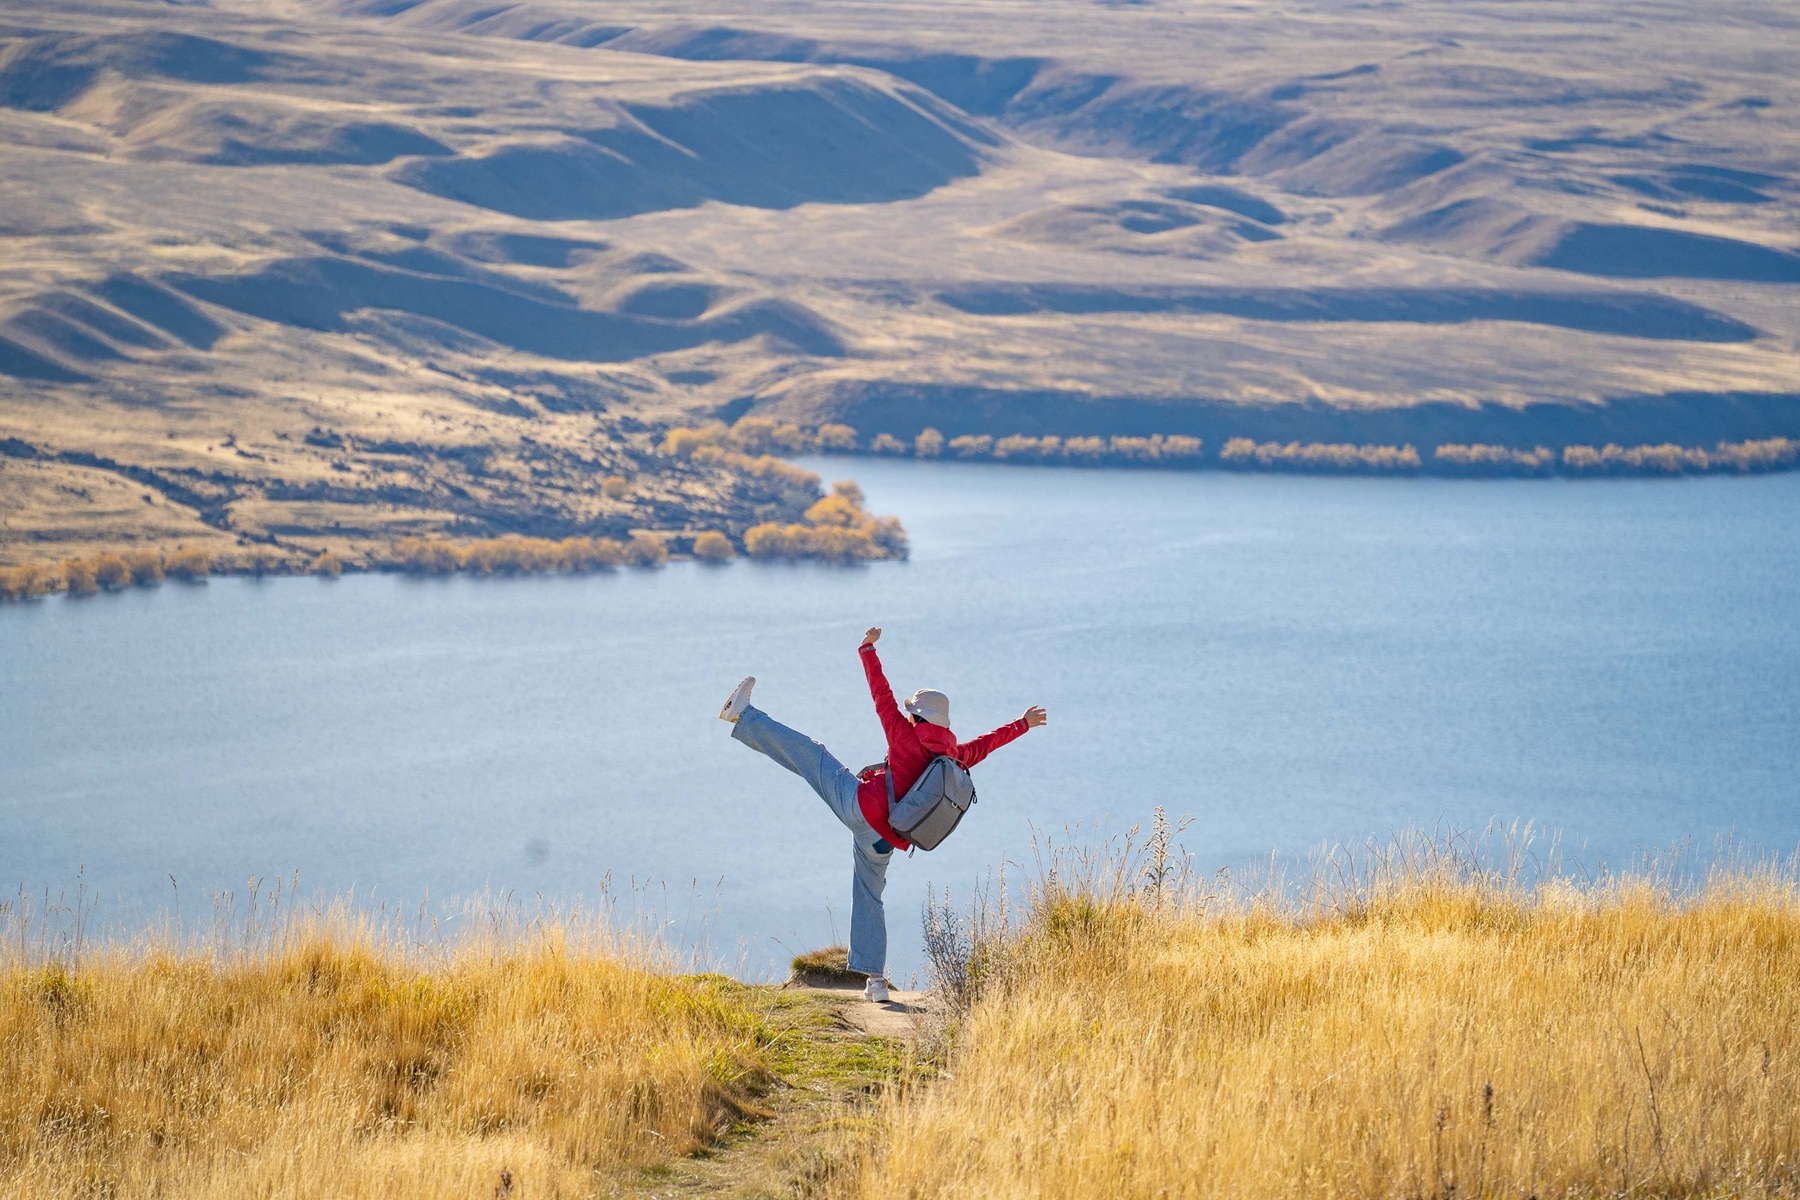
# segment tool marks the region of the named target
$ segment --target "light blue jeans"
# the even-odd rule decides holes
[[[778,722],[753,706],[747,706],[732,730],[733,738],[760,752],[805,780],[853,835],[853,877],[848,966],[853,972],[884,976],[887,939],[882,894],[893,849],[864,818],[857,801],[857,779],[823,745]]]

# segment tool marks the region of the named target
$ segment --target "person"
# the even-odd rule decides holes
[[[887,868],[895,850],[910,846],[888,823],[888,771],[892,771],[894,796],[904,796],[936,757],[947,754],[969,770],[995,750],[1048,721],[1045,709],[1034,705],[1019,718],[971,741],[959,744],[950,728],[949,699],[936,689],[919,689],[906,701],[903,715],[883,671],[875,646],[883,631],[878,627],[866,631],[859,653],[888,748],[887,762],[854,774],[818,742],[778,722],[749,703],[756,677],[745,677],[732,692],[719,716],[733,725],[731,736],[803,778],[852,834],[854,864],[848,969],[866,976],[865,995],[870,1001],[887,1002],[889,985],[885,977],[887,937],[882,899]]]

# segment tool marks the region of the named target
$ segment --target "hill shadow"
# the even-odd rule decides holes
[[[1210,288],[1129,290],[1081,284],[970,284],[936,291],[937,300],[961,311],[982,316],[1167,312],[1224,315],[1264,321],[1380,322],[1455,324],[1477,321],[1506,321],[1639,338],[1709,342],[1741,342],[1756,339],[1758,330],[1728,316],[1679,300],[1654,294],[1619,292],[1537,292],[1495,289],[1383,287],[1350,288]]]
[[[525,218],[543,220],[609,219],[717,201],[780,210],[808,202],[873,203],[915,198],[980,170],[981,160],[972,140],[941,118],[938,105],[925,96],[903,97],[853,78],[827,76],[796,86],[737,88],[691,93],[668,105],[622,105],[620,124],[549,140],[507,144],[485,155],[409,161],[393,173],[394,180],[432,194]]]
[[[1769,283],[1800,283],[1800,254],[1739,240],[1663,227],[1584,223],[1573,226],[1535,261],[1539,266],[1597,276],[1623,278],[1690,278]]]
[[[772,299],[750,301],[698,319],[679,319],[628,312],[604,312],[553,302],[477,280],[417,272],[356,259],[324,256],[283,260],[247,274],[224,276],[170,274],[167,283],[196,298],[270,321],[321,331],[343,331],[349,327],[346,317],[361,310],[388,310],[425,318],[504,346],[546,357],[573,361],[614,362],[715,342],[738,342],[761,336],[774,337],[802,354],[828,356],[843,354],[843,344],[819,317],[796,304]]]
[[[1316,401],[1261,405],[1202,399],[1168,399],[878,380],[833,380],[807,402],[862,430],[888,432],[910,440],[928,425],[949,436],[1014,432],[1035,436],[1137,436],[1180,434],[1202,437],[1210,454],[1234,436],[1281,442],[1415,444],[1426,453],[1444,443],[1565,446],[1670,442],[1686,445],[1780,436],[1800,438],[1800,394],[1695,392],[1614,396],[1603,404],[1542,402],[1520,405],[1432,402],[1376,408],[1342,408]]]
[[[277,67],[288,67],[301,61],[289,56],[241,47],[206,37],[182,33],[146,31],[107,36],[55,33],[26,38],[0,54],[0,106],[47,112],[61,107],[88,89],[106,71],[130,78],[157,77],[195,84],[235,84],[259,80]]]
[[[0,338],[0,376],[66,383],[89,378],[83,369],[134,359],[134,351],[171,349],[176,343],[197,349],[209,349],[227,331],[182,296],[130,274],[117,273],[97,283],[53,290],[36,296],[4,321],[5,336]]]

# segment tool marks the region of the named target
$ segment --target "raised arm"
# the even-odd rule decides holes
[[[1047,714],[1041,706],[1033,706],[1020,718],[975,739],[958,745],[954,756],[966,769],[971,768],[997,749],[1020,737],[1029,729],[1047,723]]]
[[[878,718],[882,725],[889,746],[912,732],[910,722],[902,715],[885,675],[874,644],[881,634],[880,628],[871,628],[866,634],[859,651]]]

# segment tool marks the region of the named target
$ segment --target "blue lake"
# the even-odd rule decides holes
[[[1043,702],[1052,720],[981,766],[976,811],[939,851],[896,860],[888,890],[896,979],[919,968],[919,911],[928,884],[962,894],[996,864],[1028,859],[1033,828],[1144,822],[1156,805],[1196,819],[1183,840],[1203,871],[1415,826],[1481,827],[1492,819],[1537,821],[1592,865],[1731,834],[1752,848],[1787,854],[1800,842],[1800,475],[1672,481],[1374,480],[831,460],[807,465],[862,481],[874,510],[901,514],[914,538],[911,562],[858,568],[746,564],[529,579],[230,580],[0,607],[0,881],[35,894],[84,886],[124,921],[210,905],[211,891],[298,871],[302,890],[441,904],[482,892],[595,900],[604,882],[669,914],[672,937],[706,942],[713,963],[749,977],[779,974],[784,958],[847,930],[849,837],[799,781],[729,739],[715,712],[741,674],[757,674],[759,706],[823,741],[853,768],[884,752],[854,652],[864,626],[878,623],[895,689],[943,688],[965,739]]]

